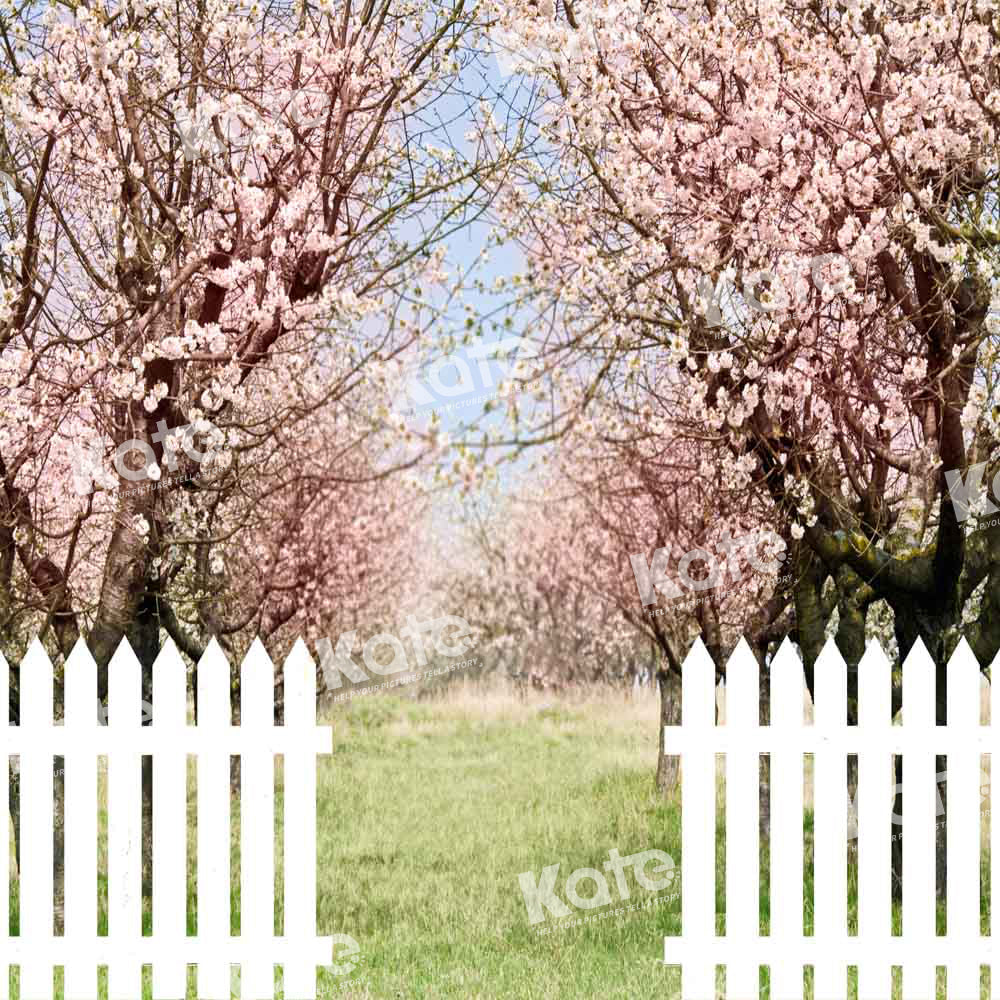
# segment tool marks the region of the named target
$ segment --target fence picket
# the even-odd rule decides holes
[[[682,722],[680,727],[665,727],[664,736],[668,753],[678,729],[698,744],[702,751],[684,753],[681,766],[682,824],[681,886],[682,928],[685,942],[691,942],[693,949],[685,946],[684,953],[693,957],[682,966],[681,976],[683,997],[715,997],[715,797],[716,779],[712,735],[715,728],[715,665],[700,638],[694,642],[682,666]],[[664,962],[671,963],[670,941],[676,939],[664,938]]]
[[[47,747],[44,732],[53,724],[53,667],[39,640],[35,638],[22,662],[20,674],[20,727],[33,737],[20,753],[20,803],[21,865],[19,892],[20,906],[20,937],[44,942],[50,941],[53,936],[53,755]],[[20,963],[20,1000],[50,1000],[53,988],[53,965],[48,948],[43,945]]]
[[[0,872],[0,899],[3,905],[3,911],[6,915],[0,923],[0,1000],[9,1000],[9,966],[5,960],[9,952],[10,922],[9,894],[10,890],[9,876],[10,866],[9,862]],[[9,705],[10,685],[10,668],[2,653],[0,653],[0,704]],[[10,759],[7,753],[2,754],[3,765],[0,777],[0,801],[7,802],[9,797]],[[9,707],[0,724],[0,732],[6,738],[9,725]],[[11,826],[8,812],[8,820],[4,825],[6,844],[10,845]]]
[[[726,753],[726,936],[728,940],[745,944],[738,952],[730,951],[726,969],[726,996],[732,1000],[755,1000],[759,995],[759,968],[753,945],[759,935],[759,828],[760,814],[759,791],[759,752]],[[726,671],[726,728],[746,738],[747,747],[753,746],[759,726],[759,664],[749,645],[742,638],[728,660]]]
[[[76,643],[65,665],[65,726],[67,731],[79,736],[79,749],[65,755],[64,843],[65,851],[64,934],[69,939],[87,938],[97,934],[97,755],[87,748],[85,743],[98,725],[97,667],[82,638]],[[92,1000],[97,994],[97,966],[82,955],[66,960],[64,967],[65,1000]]]
[[[891,875],[890,838],[892,799],[891,752],[872,750],[859,755],[857,801],[858,841],[858,1000],[885,1000],[892,995],[891,966],[880,943],[889,935],[891,928]],[[888,733],[891,721],[891,665],[877,643],[870,642],[858,666],[859,728],[867,732]]]
[[[284,753],[284,937],[290,941],[313,940],[316,931],[316,772],[312,752],[304,748]],[[284,665],[284,726],[305,732],[316,726],[316,666],[300,638],[295,644]],[[284,995],[304,1000],[316,1000],[316,964],[304,956],[297,961],[286,961],[283,971]]]
[[[990,877],[991,890],[989,938],[990,958],[1000,960],[1000,949],[994,944],[1000,937],[1000,906],[993,906],[992,886],[1000,886],[1000,819],[993,817],[992,804],[992,786],[994,779],[1000,778],[1000,753],[995,752],[994,748],[997,744],[996,727],[1000,721],[1000,700],[996,696],[996,690],[991,680],[1000,676],[1000,653],[992,661],[990,672],[989,705],[991,734],[988,744],[990,760]],[[1000,970],[990,972],[990,1000],[1000,1000]]]
[[[274,935],[274,869],[273,846],[274,816],[274,758],[269,749],[248,749],[241,757],[241,858],[254,858],[254,864],[241,864],[241,936],[253,945],[253,953],[263,956],[243,963],[241,973],[241,1000],[270,1000],[274,994],[274,966],[269,960],[267,944]],[[273,724],[274,667],[259,639],[255,639],[242,664],[241,681],[241,724],[260,732]]]
[[[981,771],[981,756],[976,742],[980,721],[980,666],[964,637],[953,653],[947,669],[947,724],[956,736],[969,735],[968,746],[950,750],[947,757],[946,809],[947,815],[947,934],[960,942],[969,942],[968,954],[947,964],[947,988],[949,1000],[979,1000],[980,996],[980,844],[981,830],[979,778]]]
[[[771,663],[771,703],[770,726],[777,739],[770,755],[770,779],[771,815],[778,820],[770,825],[770,937],[775,938],[797,938],[803,935],[803,758],[801,750],[801,732],[804,726],[804,702],[805,690],[802,664],[791,641],[785,638]],[[770,1000],[803,1000],[803,964],[795,958],[770,964]]]
[[[895,828],[894,833],[902,833],[903,895],[902,911],[903,931],[915,950],[903,973],[903,992],[905,1000],[936,1000],[935,967],[931,958],[936,916],[934,878],[927,875],[935,871],[935,843],[937,800],[935,759],[932,740],[928,740],[924,748],[909,749],[903,756],[903,826]],[[933,733],[936,722],[935,697],[935,666],[919,637],[903,663],[903,725],[913,731]]]
[[[112,941],[116,956],[108,971],[108,1000],[133,1000],[141,995],[141,964],[137,955],[141,934],[142,827],[141,754],[127,751],[108,754],[108,934]],[[129,644],[123,639],[109,664],[109,690],[108,723],[120,735],[140,730],[142,720],[142,669]]]
[[[153,933],[161,941],[174,943],[177,955],[182,955],[186,929],[187,867],[186,859],[187,831],[186,789],[187,763],[184,740],[187,717],[186,667],[172,641],[167,641],[153,664],[153,725],[175,736],[172,746],[163,749],[154,759],[153,782]],[[184,1000],[186,993],[186,966],[182,961],[153,963],[153,995],[156,1000]]]
[[[813,759],[813,831],[814,912],[813,935],[816,940],[844,938],[847,932],[847,851],[848,847],[846,755],[823,741],[824,737],[831,741],[846,733],[847,705],[847,667],[832,637],[827,642],[816,661],[814,677],[814,727],[819,737]],[[845,962],[825,955],[814,963],[814,1000],[844,1000],[847,994],[847,970]]]
[[[197,759],[197,927],[199,940],[217,943],[222,957],[200,962],[198,970],[198,995],[205,1000],[230,1000],[231,966],[225,957],[224,946],[230,937],[230,769],[228,755],[200,753]],[[231,724],[230,666],[222,650],[213,637],[198,665],[197,728],[210,733]]]

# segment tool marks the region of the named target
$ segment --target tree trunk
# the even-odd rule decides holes
[[[679,772],[679,757],[665,753],[664,736],[664,727],[668,725],[678,725],[681,720],[681,678],[676,672],[669,669],[657,670],[657,679],[660,695],[660,724],[657,732],[658,748],[658,761],[656,775],[656,789],[665,797],[672,795],[678,784]]]
[[[4,765],[8,769],[9,781],[8,794],[9,816],[9,822],[12,828],[16,868],[18,877],[20,872],[20,841],[19,818],[20,790],[20,775],[19,768],[16,773],[11,766],[8,758]],[[19,660],[10,657],[10,669],[9,676],[10,680],[8,714],[8,725],[19,725]]]
[[[9,782],[8,795],[10,823],[12,829],[16,871],[18,879],[20,872],[20,835],[19,824],[20,784],[20,776],[19,769],[16,773],[7,762],[9,774]]]

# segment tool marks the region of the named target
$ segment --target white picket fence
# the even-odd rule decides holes
[[[241,666],[241,726],[230,725],[230,664],[214,640],[198,665],[198,725],[187,725],[186,667],[172,642],[164,646],[153,667],[153,725],[142,726],[141,667],[125,641],[110,662],[107,726],[98,718],[95,662],[81,640],[65,663],[65,724],[53,725],[53,667],[40,643],[32,644],[20,667],[20,726],[0,725],[1,753],[20,756],[20,935],[11,937],[7,924],[0,926],[0,1000],[8,999],[8,963],[20,966],[20,1000],[47,1000],[54,996],[53,966],[64,966],[64,1000],[96,1000],[99,964],[108,966],[108,1000],[139,1000],[143,964],[151,964],[154,1000],[182,1000],[187,994],[187,964],[198,964],[197,996],[206,1000],[230,1000],[231,964],[239,963],[242,1000],[267,1000],[274,996],[274,963],[281,963],[286,1000],[313,1000],[316,995],[316,966],[330,963],[333,939],[316,935],[316,754],[331,752],[331,729],[316,726],[316,665],[300,639],[284,665],[284,726],[273,724],[274,667],[262,644],[255,640]],[[153,757],[153,935],[143,937],[141,922],[141,754]],[[65,757],[65,864],[64,935],[53,936],[53,755]],[[230,933],[230,754],[241,754],[241,934]],[[274,754],[284,754],[284,935],[274,934]],[[187,755],[197,756],[197,936],[187,936]],[[107,755],[108,867],[107,935],[98,935],[98,755]],[[0,656],[0,704],[7,704],[9,666]],[[8,868],[0,873],[0,899],[9,896]],[[0,800],[7,800],[8,768],[3,766]]]
[[[786,639],[770,665],[771,725],[758,725],[758,663],[743,641],[727,663],[726,725],[715,725],[715,666],[700,640],[683,663],[681,725],[664,727],[665,751],[682,755],[682,936],[664,937],[664,964],[681,967],[681,1000],[716,1000],[716,965],[724,966],[727,1000],[757,1000],[760,965],[770,966],[770,1000],[804,1000],[803,966],[814,967],[814,1000],[846,1000],[848,965],[857,967],[858,1000],[891,1000],[892,967],[902,968],[902,1000],[936,1000],[936,966],[947,969],[947,1000],[980,1000],[980,965],[993,965],[989,996],[1000,999],[1000,960],[995,965],[993,938],[980,934],[981,754],[991,752],[995,730],[980,723],[980,667],[964,639],[947,666],[948,726],[936,726],[934,665],[924,646],[918,642],[903,663],[903,725],[891,721],[891,664],[877,644],[870,644],[858,668],[859,723],[846,725],[847,667],[831,639],[816,663],[813,724],[803,723],[804,674],[793,645]],[[947,936],[936,936],[935,841],[938,806],[935,753],[947,753]],[[903,779],[902,936],[891,934],[891,841],[893,804],[892,753],[903,753]],[[759,933],[759,753],[770,753],[770,934]],[[803,753],[814,754],[814,931],[805,937],[803,915]],[[846,755],[858,753],[858,864],[857,935],[848,935]],[[725,935],[716,936],[716,753],[725,754]],[[991,885],[998,886],[1000,823],[990,824]]]

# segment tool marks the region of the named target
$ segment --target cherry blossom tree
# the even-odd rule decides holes
[[[583,501],[576,536],[601,539],[599,550],[592,553],[585,571],[627,624],[654,643],[659,653],[656,676],[661,696],[661,726],[679,722],[681,665],[694,639],[700,634],[718,666],[718,677],[724,676],[724,662],[742,635],[764,665],[793,624],[787,601],[792,574],[783,572],[788,542],[767,527],[766,512],[754,507],[727,507],[719,476],[713,484],[697,474],[705,453],[686,440],[638,433],[622,440],[610,431],[621,424],[621,395],[614,406],[596,405],[589,408],[588,424],[563,438],[559,472]],[[664,756],[661,740],[657,784],[665,792],[673,786],[677,761]],[[761,709],[767,719],[767,690],[762,691]]]
[[[294,633],[317,635],[398,586],[422,511],[418,494],[401,478],[431,447],[414,436],[402,444],[386,429],[384,371],[420,333],[399,320],[399,305],[448,279],[443,239],[468,220],[477,183],[495,164],[482,144],[448,143],[438,122],[455,114],[460,63],[473,57],[474,18],[462,1],[242,5],[225,0],[166,6],[156,1],[71,5],[52,3],[7,6],[0,16],[0,195],[3,205],[0,246],[0,618],[11,660],[35,632],[61,656],[84,634],[99,665],[99,694],[106,697],[108,660],[126,637],[148,672],[164,631],[193,659],[213,636],[235,651],[257,631],[280,646]]]
[[[619,421],[620,397],[614,408],[599,399],[588,410],[588,418],[560,440],[558,450],[548,458],[544,487],[526,488],[515,495],[525,515],[509,518],[509,532],[492,547],[519,569],[500,572],[522,601],[536,590],[543,590],[567,620],[557,627],[565,646],[578,630],[586,634],[600,677],[622,653],[651,663],[660,694],[660,727],[680,721],[680,665],[696,636],[701,635],[724,675],[724,659],[743,635],[764,664],[795,623],[788,609],[789,573],[782,572],[787,542],[763,527],[759,510],[725,509],[697,477],[698,453],[688,444],[658,436],[622,442],[611,435],[610,428]],[[667,794],[676,783],[676,758],[666,755],[658,734],[657,788]],[[576,609],[576,594],[586,596],[585,615]],[[768,717],[767,687],[762,691],[761,710]],[[501,621],[516,619],[509,611]]]
[[[867,635],[885,626],[903,654],[920,637],[938,665],[938,718],[946,718],[944,667],[958,638],[965,635],[985,668],[1000,650],[1000,523],[977,523],[950,486],[992,480],[1000,454],[996,406],[1000,257],[997,142],[1000,107],[997,10],[989,3],[791,3],[743,0],[657,4],[565,1],[559,4],[512,3],[497,13],[506,31],[521,38],[525,65],[545,89],[535,124],[552,155],[526,161],[506,190],[505,221],[531,258],[530,288],[548,321],[538,339],[553,363],[576,367],[586,357],[591,374],[533,432],[543,438],[578,423],[597,394],[628,378],[647,383],[650,418],[669,422],[670,434],[712,449],[694,475],[733,508],[759,506],[790,541],[791,609],[810,687],[817,653],[831,628],[851,670],[851,697]],[[623,421],[620,436],[659,434]]]
[[[190,593],[201,590],[241,533],[257,538],[270,505],[290,496],[287,513],[323,508],[329,493],[383,480],[393,465],[377,419],[373,373],[412,342],[414,330],[394,321],[395,303],[416,284],[439,279],[443,260],[437,243],[468,211],[460,191],[485,165],[429,143],[427,120],[454,80],[461,38],[472,26],[463,4],[305,6],[290,10],[216,4],[175,11],[144,3],[112,8],[46,6],[5,20],[3,178],[8,240],[0,258],[3,304],[0,342],[7,412],[2,431],[2,601],[12,634],[42,624],[63,653],[83,630],[102,665],[123,635],[151,649],[162,626],[187,650],[239,622],[187,619],[195,634],[187,635],[168,585],[185,579]],[[318,523],[336,535],[343,525],[324,519],[287,530],[298,544],[326,546]],[[311,604],[308,588],[286,584],[279,617],[287,621]],[[394,465],[411,467],[420,457],[411,450]],[[248,604],[270,613],[248,589]]]
[[[465,558],[457,565],[449,561],[453,590],[464,607],[474,608],[477,620],[484,621],[493,670],[540,688],[629,683],[649,661],[649,644],[639,643],[588,568],[606,565],[593,547],[602,540],[581,534],[586,512],[571,484],[550,478],[525,482],[509,490],[489,512],[472,509],[462,525]]]

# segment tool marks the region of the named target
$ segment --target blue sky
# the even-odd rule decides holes
[[[449,236],[446,269],[452,277],[469,269],[461,299],[445,305],[445,294],[439,289],[426,289],[423,295],[442,311],[435,328],[436,350],[414,363],[411,375],[432,398],[414,406],[413,393],[401,392],[410,426],[424,429],[435,411],[441,428],[453,440],[477,440],[482,434],[469,434],[468,425],[474,422],[478,430],[503,426],[502,407],[484,416],[478,397],[492,393],[503,372],[502,366],[483,357],[481,345],[523,335],[529,329],[533,316],[510,305],[511,293],[493,291],[497,278],[508,278],[525,270],[525,260],[519,248],[512,243],[498,244],[490,239],[493,220],[488,213]],[[530,99],[523,77],[501,73],[495,56],[480,56],[464,66],[459,81],[460,93],[450,95],[434,105],[437,123],[425,122],[424,143],[453,149],[469,160],[476,154],[466,135],[475,131],[475,108],[478,97],[489,98],[498,118],[517,117]],[[472,377],[467,393],[449,395],[435,391],[427,376],[432,368],[445,386],[455,386],[460,374],[455,364],[442,365],[451,337],[457,345],[452,353]],[[522,471],[540,456],[535,451],[505,466],[501,474],[501,489],[506,491],[511,480],[510,467]],[[492,372],[493,385],[486,384],[478,377],[485,364]],[[451,508],[458,492],[441,496],[443,507]],[[415,222],[411,230],[414,240],[422,236]],[[471,333],[469,346],[460,342]],[[471,328],[467,325],[470,315],[476,319]],[[523,405],[530,405],[530,397],[522,397]],[[489,251],[486,261],[482,259],[483,250]],[[476,361],[476,347],[482,360]]]

